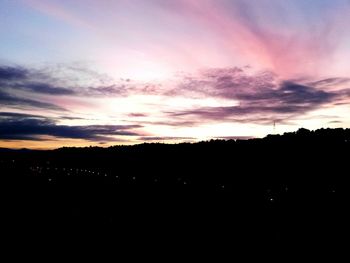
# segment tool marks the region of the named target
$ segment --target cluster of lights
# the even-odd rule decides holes
[[[34,174],[41,175],[45,175],[49,172],[54,172],[59,173],[63,172],[62,175],[71,176],[99,176],[115,178],[117,181],[122,178],[118,175],[112,176],[105,172],[102,172],[102,169],[89,169],[83,168],[61,167],[39,166],[32,166],[28,169]],[[268,203],[275,204],[278,199],[279,194],[286,193],[290,191],[289,187],[286,185],[282,185],[280,190],[273,192],[272,189],[267,189],[265,193],[265,197]],[[181,177],[178,177],[177,180],[180,185],[189,185],[189,181]],[[223,191],[228,192],[227,185],[223,184],[217,185],[217,189]],[[0,160],[0,164],[7,163],[11,163],[13,164],[17,161],[13,160],[7,160],[9,161]],[[334,194],[336,193],[336,189],[333,185],[332,187],[328,188],[329,193]],[[53,183],[55,181],[51,175],[47,177],[48,182]],[[151,181],[156,184],[161,180],[158,178],[152,178]],[[135,183],[138,177],[134,176],[128,178]],[[48,161],[46,165],[49,165]]]

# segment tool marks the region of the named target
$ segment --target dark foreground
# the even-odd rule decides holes
[[[342,245],[347,238],[349,182],[350,130],[319,130],[315,132],[300,130],[296,133],[245,141],[215,141],[192,144],[169,145],[147,144],[129,147],[93,148],[64,148],[52,151],[16,151],[4,150],[0,152],[1,188],[3,204],[4,228],[11,233],[9,243],[32,242],[34,236],[50,242],[57,238],[63,238],[65,242],[77,242],[96,235],[110,238],[114,242],[129,247],[148,245],[156,250],[161,246],[166,247],[172,242],[174,250],[192,249],[194,245],[202,245],[202,252],[209,248],[216,247],[223,253],[229,253],[236,244],[269,246],[273,249],[285,249],[295,245],[324,244]]]

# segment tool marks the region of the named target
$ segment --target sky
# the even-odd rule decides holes
[[[105,146],[157,142],[172,143],[219,139],[261,138],[268,134],[294,131],[302,127],[308,129],[350,127],[350,0],[0,0],[0,147],[17,148],[49,149],[65,146]]]

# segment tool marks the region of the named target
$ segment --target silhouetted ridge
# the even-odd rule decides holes
[[[262,139],[236,140],[214,140],[196,143],[167,144],[151,143],[129,146],[70,148],[62,148],[50,151],[0,151],[1,178],[4,192],[9,198],[7,204],[10,212],[4,213],[11,224],[22,230],[35,229],[44,231],[54,225],[63,232],[68,229],[97,230],[105,229],[116,234],[116,239],[123,240],[133,237],[141,238],[150,235],[161,240],[180,238],[191,236],[198,242],[220,243],[227,236],[231,237],[231,241],[264,243],[268,241],[280,246],[293,243],[326,242],[340,242],[349,218],[347,214],[349,191],[348,168],[350,148],[350,129],[322,129],[314,131],[299,129],[298,131],[281,135],[270,135]]]

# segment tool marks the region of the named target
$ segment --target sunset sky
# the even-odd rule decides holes
[[[173,143],[215,139],[262,137],[270,133],[282,133],[296,130],[302,127],[312,129],[331,127],[350,128],[350,0],[0,0],[0,147],[45,149],[66,146],[103,146],[149,142]]]

